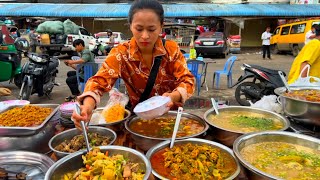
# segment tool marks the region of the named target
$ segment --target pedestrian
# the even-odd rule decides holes
[[[107,30],[107,38],[109,38],[109,42],[108,42],[106,47],[105,48],[105,54],[107,55],[111,50],[114,46],[115,41],[112,30],[108,29]]]
[[[318,24],[313,24],[311,28],[312,29],[308,31],[305,36],[305,45],[311,40],[315,38],[316,37],[315,32],[315,28],[317,25]]]
[[[272,34],[270,32],[270,27],[267,27],[265,32],[263,33],[261,37],[262,41],[263,58],[264,60],[267,53],[267,59],[268,57],[271,61],[270,48],[270,39]]]
[[[78,60],[66,60],[64,61],[66,65],[72,67],[70,68],[76,69],[77,64],[81,64],[89,62],[94,62],[94,58],[93,54],[89,50],[85,48],[85,44],[83,40],[81,39],[77,39],[73,41],[73,45],[76,51],[76,52],[80,53],[80,59]],[[72,95],[65,98],[65,101],[71,101],[75,99],[80,93],[78,86],[77,76],[76,75],[76,71],[73,70],[68,72],[66,82],[70,90]],[[84,82],[84,75],[83,68],[81,68],[79,72],[79,77],[80,81]]]
[[[309,65],[310,66],[309,75],[312,76],[320,78],[320,30],[320,26],[318,25],[314,27],[315,31],[315,35],[314,39],[309,42],[302,49],[298,55],[293,62],[293,63],[290,70],[288,78],[288,82],[289,84],[293,83],[298,79],[301,72],[305,67],[305,66]],[[302,77],[306,77],[308,75],[307,73],[307,69],[305,69],[302,73]]]
[[[31,52],[34,52],[35,54],[36,50],[37,45],[39,45],[38,40],[38,36],[35,32],[35,30],[31,30],[29,33],[29,38],[30,42]]]
[[[168,105],[169,109],[184,105],[182,104],[191,97],[195,89],[195,78],[188,69],[185,58],[181,52],[177,43],[171,40],[165,40],[158,36],[162,31],[164,23],[164,11],[162,5],[156,0],[137,0],[132,3],[129,13],[128,19],[133,37],[127,42],[122,43],[112,49],[102,66],[95,76],[92,77],[87,81],[84,93],[77,98],[80,103],[81,112],[80,116],[75,113],[72,116],[75,121],[75,125],[80,129],[80,121],[88,121],[90,118],[94,109],[99,104],[102,94],[111,90],[118,78],[122,78],[125,84],[129,97],[129,102],[133,108],[139,103],[157,94],[160,95],[170,97],[171,101]]]

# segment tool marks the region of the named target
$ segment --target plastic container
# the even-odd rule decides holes
[[[155,96],[138,104],[133,110],[136,115],[141,118],[147,120],[156,118],[161,116],[165,113],[169,111],[169,108],[167,107],[168,103],[172,100],[168,97],[162,96]]]

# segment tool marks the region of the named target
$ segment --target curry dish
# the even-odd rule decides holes
[[[287,97],[290,97],[295,99],[308,101],[313,102],[320,102],[320,90],[311,90],[305,89],[307,90],[295,90],[290,92],[286,92],[284,95]]]
[[[189,143],[182,145],[175,145],[172,149],[166,148],[157,152],[151,157],[151,161],[152,167],[157,173],[166,178],[174,180],[213,180],[218,180],[225,179],[229,177],[234,174],[237,168],[237,165],[233,157],[228,154],[222,150],[218,148],[209,145],[203,144],[202,145]]]
[[[270,118],[266,115],[265,115],[258,113],[242,111],[222,111],[217,115],[209,115],[208,119],[215,125],[224,129],[233,131],[241,133],[246,133],[262,131],[271,130],[279,130],[283,128],[284,124],[278,119],[274,118]]]
[[[100,148],[95,148],[85,155],[82,156],[84,167],[79,169],[74,173],[70,173],[64,174],[61,178],[61,180],[143,180],[145,173],[140,167],[140,164],[131,162],[130,159],[126,158],[122,155],[117,155],[109,156],[108,151],[105,153],[100,152]]]
[[[149,137],[162,138],[170,138],[172,135],[175,123],[175,121],[176,117],[170,116],[163,116],[165,117],[156,118],[151,120],[147,120],[139,119],[135,121],[132,122],[129,127],[133,131],[139,134],[144,135]],[[180,122],[178,131],[177,133],[177,137],[183,137],[192,135],[197,134],[203,131],[205,127],[199,121],[187,118],[182,117]]]
[[[52,110],[51,108],[46,108],[30,105],[28,105],[21,108],[22,107],[17,107],[0,114],[0,126],[19,127],[32,127],[37,126],[43,123],[44,120],[51,114]]]
[[[248,162],[258,169],[264,172],[283,179],[294,180],[320,180],[320,150],[317,150],[298,145],[282,142],[263,142],[261,143],[254,144],[244,147],[240,152],[241,156]]]

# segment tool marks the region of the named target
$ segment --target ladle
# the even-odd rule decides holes
[[[278,73],[281,78],[281,79],[285,86],[288,91],[291,92],[291,90],[286,80],[282,71],[278,71]]]
[[[217,106],[216,102],[214,98],[211,98],[212,105],[217,115],[219,115],[218,107]]]
[[[177,134],[181,118],[182,112],[183,112],[183,108],[181,107],[179,107],[178,110],[176,119],[173,132],[171,141],[170,146],[170,148],[173,148],[175,139]]]
[[[82,132],[85,140],[87,152],[87,154],[90,150],[90,144],[88,138],[88,136],[86,128],[85,123],[84,121],[80,121],[80,126],[81,124]],[[77,114],[80,115],[81,113],[80,107],[78,103],[76,103],[75,108]]]

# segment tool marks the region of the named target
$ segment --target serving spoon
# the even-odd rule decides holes
[[[173,148],[175,139],[176,137],[180,122],[182,113],[183,112],[183,108],[181,107],[179,107],[178,110],[176,119],[173,132],[170,145],[170,149]]]
[[[88,138],[88,136],[86,128],[85,123],[84,121],[80,121],[80,126],[81,124],[82,132],[85,140],[87,152],[87,154],[90,150],[90,144]],[[75,108],[76,113],[79,115],[81,114],[81,112],[80,107],[78,103],[76,103]]]
[[[278,71],[278,73],[281,78],[281,79],[285,86],[289,93],[290,91],[291,93],[291,90],[286,80],[282,71]]]
[[[214,98],[211,98],[212,105],[217,115],[219,115],[219,113],[218,109],[217,104]]]

